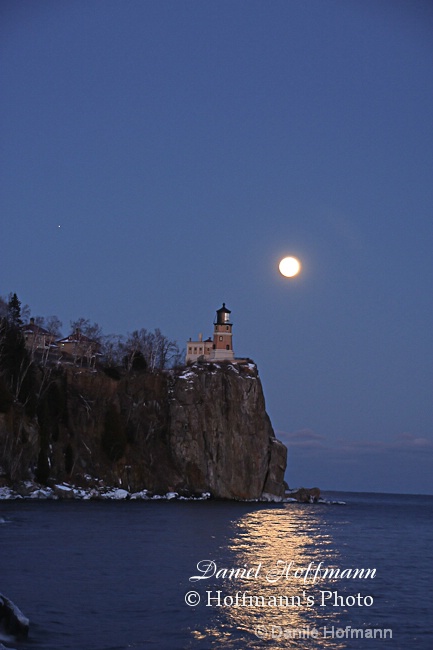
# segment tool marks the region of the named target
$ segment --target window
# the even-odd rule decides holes
[[[223,341],[223,337],[221,336],[219,336],[219,340],[222,341]]]
[[[192,347],[189,347],[189,353],[192,353]]]
[[[230,346],[228,345],[226,345],[226,350],[230,350]]]

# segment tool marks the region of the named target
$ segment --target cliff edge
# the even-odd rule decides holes
[[[193,365],[175,378],[170,393],[170,439],[176,465],[191,484],[209,491],[217,497],[245,499],[258,498],[264,493],[270,493],[276,496],[284,496],[284,473],[286,466],[286,447],[276,439],[266,410],[263,392],[256,366],[252,363],[238,364],[237,363]]]
[[[33,393],[26,406],[8,399],[0,399],[0,464],[3,483],[12,485],[31,479],[48,485],[63,481],[86,486],[93,483],[119,486],[131,492],[147,489],[156,493],[174,491],[187,495],[209,491],[215,498],[248,499],[283,497],[287,449],[276,439],[266,410],[262,387],[255,364],[251,362],[194,364],[178,371],[109,375],[104,372],[72,366],[53,368],[48,379],[35,371]]]

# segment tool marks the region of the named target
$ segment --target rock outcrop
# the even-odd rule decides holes
[[[316,487],[312,488],[303,488],[303,487],[293,491],[289,492],[289,497],[295,499],[301,503],[316,503],[319,501],[321,492],[319,488]]]
[[[20,404],[8,405],[0,415],[0,465],[9,484],[34,478],[41,483],[51,485],[64,481],[84,486],[106,484],[137,492],[144,489],[163,494],[173,491],[188,495],[210,492],[213,497],[231,499],[258,499],[263,493],[278,498],[284,496],[284,473],[286,465],[286,448],[275,437],[265,406],[263,392],[256,366],[251,362],[195,364],[180,370],[161,373],[140,373],[109,376],[104,372],[70,366],[51,370],[49,380],[40,392],[35,413],[30,415]]]
[[[0,594],[0,625],[8,635],[12,635],[20,639],[26,638],[28,636],[29,626],[29,620],[13,602],[2,594]]]
[[[283,478],[286,465],[286,448],[276,440],[265,406],[262,388],[256,368],[253,364],[232,364],[220,365],[204,364],[191,367],[175,378],[170,391],[170,446],[173,451],[173,460],[189,483],[189,487],[209,492],[223,498],[237,499],[259,498],[264,491],[280,496],[284,494]]]

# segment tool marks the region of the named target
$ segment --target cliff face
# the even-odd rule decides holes
[[[230,364],[226,366],[195,366],[177,377],[170,391],[170,440],[176,464],[192,484],[205,487],[214,494],[226,498],[258,498],[264,491],[279,495],[284,493],[283,480],[286,463],[286,448],[276,440],[265,406],[263,393],[256,367],[252,364],[235,365]]]
[[[265,492],[281,497],[284,493],[283,479],[286,462],[286,447],[276,440],[266,411],[261,383],[255,365],[251,363],[193,365],[178,373],[138,374],[114,379],[99,371],[69,367],[53,370],[38,400],[35,413],[28,416],[18,404],[8,406],[0,416],[0,466],[10,482],[18,482],[35,476],[40,482],[65,481],[86,484],[103,480],[108,485],[118,485],[130,491],[138,491],[144,488],[157,492],[177,491],[188,494],[207,491],[216,497],[234,499],[258,498]]]

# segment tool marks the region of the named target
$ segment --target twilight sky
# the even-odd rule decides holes
[[[211,334],[215,311],[224,300],[232,312],[235,354],[256,360],[276,435],[289,446],[288,484],[341,490],[433,493],[433,285],[433,38],[433,4],[428,0],[103,0],[3,0],[0,7],[1,254],[0,259],[0,296],[15,291],[35,316],[57,314],[69,334],[69,321],[82,316],[98,322],[106,334],[158,327],[184,347],[187,338]],[[285,254],[295,254],[303,263],[303,274],[290,281],[279,276],[276,263]]]

